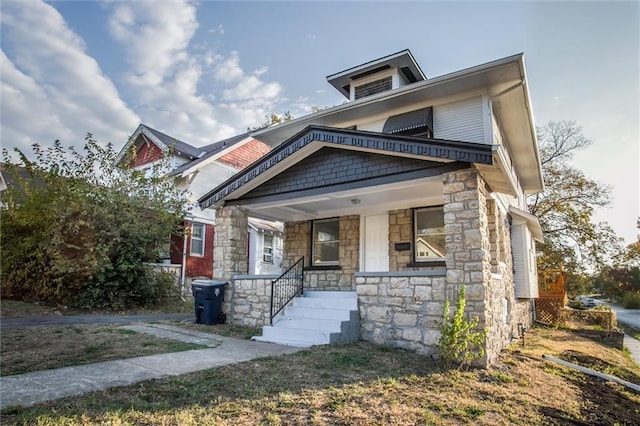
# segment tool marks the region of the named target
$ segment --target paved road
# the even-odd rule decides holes
[[[193,319],[195,314],[187,314],[183,313],[175,314],[163,314],[124,315],[81,315],[34,317],[14,318],[4,318],[0,319],[0,329],[9,329],[33,327],[38,326],[61,325],[82,325],[105,324],[130,324],[142,322],[150,322],[164,320],[180,320]]]
[[[640,310],[636,309],[626,309],[622,307],[614,305],[609,305],[615,310],[618,321],[619,322],[623,323],[640,330]]]
[[[598,300],[600,303],[605,304],[611,307],[616,313],[617,318],[618,322],[623,323],[630,326],[640,330],[640,309],[626,309],[621,306],[608,303],[602,300]]]

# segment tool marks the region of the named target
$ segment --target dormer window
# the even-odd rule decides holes
[[[369,96],[385,91],[392,90],[392,78],[393,77],[389,76],[384,78],[360,85],[354,87],[354,98],[358,99]]]
[[[404,50],[394,54],[354,67],[327,77],[327,81],[351,101],[360,99],[383,92],[397,89],[405,85],[422,81],[426,78],[412,56],[409,50]]]

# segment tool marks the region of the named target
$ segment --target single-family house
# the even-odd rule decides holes
[[[467,313],[488,329],[485,362],[490,363],[508,343],[531,324],[538,290],[534,240],[542,239],[539,223],[527,210],[525,196],[544,190],[524,58],[519,54],[433,78],[427,79],[408,49],[328,76],[326,80],[348,100],[343,104],[251,133],[252,137],[273,148],[258,160],[220,184],[213,183],[199,201],[201,208],[216,210],[216,236],[230,237],[214,260],[214,278],[229,281],[223,306],[230,323],[264,327],[259,339],[300,346],[362,339],[431,354],[439,337],[438,323],[446,300],[453,301],[461,285],[466,287]],[[248,216],[285,222],[283,256],[286,271],[281,277],[243,274],[244,236]]]
[[[188,189],[190,205],[184,225],[186,230],[185,235],[174,235],[167,241],[163,263],[179,266],[183,284],[191,278],[212,278],[214,253],[215,211],[211,209],[200,209],[196,202],[213,184],[222,182],[268,152],[270,147],[245,133],[201,147],[196,147],[164,133],[144,124],[140,124],[121,151],[117,160],[119,164],[140,169],[150,168],[159,164],[166,168],[168,175],[178,177],[180,187]],[[245,273],[260,273],[265,270],[275,273],[280,271],[281,256],[268,259],[263,255],[265,245],[282,245],[282,224],[257,219],[248,225],[254,232],[246,235],[253,241],[247,243],[249,247],[255,247],[254,251],[245,253],[253,269],[245,269]]]

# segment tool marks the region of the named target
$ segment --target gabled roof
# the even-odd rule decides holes
[[[495,113],[510,144],[509,149],[523,189],[526,194],[538,193],[544,189],[534,124],[523,53],[511,56],[441,76],[428,79],[336,106],[253,132],[251,136],[271,146],[275,146],[310,125],[337,127],[347,127],[358,121],[387,112],[392,115],[406,110],[407,105],[424,103],[434,99],[457,96],[477,90],[486,90],[493,102]]]
[[[209,163],[230,150],[230,148],[235,146],[246,140],[252,139],[247,132],[213,143],[200,147],[196,147],[144,124],[140,124],[120,152],[116,161],[118,163],[122,161],[126,152],[137,139],[142,136],[148,139],[164,151],[172,150],[173,153],[190,161],[179,166],[169,173],[170,176],[187,175],[197,168]]]
[[[153,134],[164,146],[160,148],[168,148],[173,149],[174,152],[179,155],[193,158],[197,158],[203,153],[203,149],[195,147],[174,137],[165,134],[144,124],[140,125]]]
[[[204,153],[199,158],[184,164],[170,172],[169,175],[173,176],[189,174],[190,171],[213,160],[221,155],[231,147],[238,144],[243,141],[250,139],[249,133],[244,133],[200,148]]]
[[[203,196],[198,201],[201,208],[218,207],[229,199],[235,199],[321,148],[326,145],[346,149],[428,160],[444,163],[461,162],[468,163],[493,164],[493,154],[491,145],[400,136],[371,132],[313,126],[309,126],[280,145],[261,158]],[[361,184],[375,185],[375,179],[369,179]]]

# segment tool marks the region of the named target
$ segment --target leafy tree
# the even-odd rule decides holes
[[[253,131],[258,130],[274,125],[280,124],[294,119],[293,115],[287,110],[284,114],[280,115],[276,114],[266,115],[265,120],[257,126],[247,128],[248,131]]]
[[[595,277],[594,282],[595,287],[607,295],[619,299],[626,300],[633,300],[635,305],[640,298],[640,235],[638,240],[628,246],[616,257],[612,264],[603,267]],[[638,228],[640,231],[640,218],[638,221]]]
[[[183,217],[186,196],[166,174],[163,166],[143,170],[126,169],[115,167],[117,155],[111,144],[103,147],[88,134],[83,150],[64,149],[58,140],[49,148],[33,145],[33,160],[16,148],[19,161],[14,163],[8,150],[3,150],[4,171],[18,181],[3,194],[4,209],[0,229],[2,248],[2,296],[19,300],[72,305],[83,308],[102,307],[119,309],[127,306],[153,304],[167,295],[170,285],[166,278],[153,273],[144,263],[156,260],[157,250],[178,227]]]
[[[545,190],[540,194],[530,197],[528,201],[530,211],[538,217],[545,236],[545,242],[537,247],[541,255],[538,262],[540,268],[557,268],[561,262],[567,272],[579,277],[589,269],[594,269],[606,263],[619,249],[619,239],[607,223],[593,223],[593,215],[596,208],[607,206],[610,202],[610,188],[592,180],[569,163],[576,151],[587,147],[593,142],[582,134],[582,129],[572,121],[550,122],[537,130]]]

